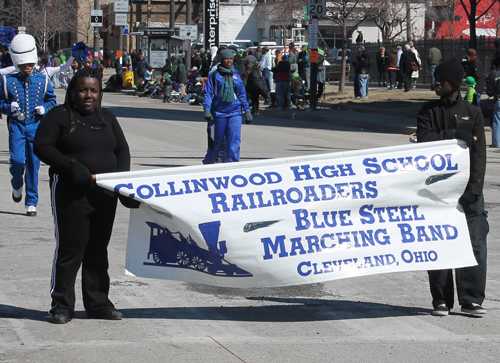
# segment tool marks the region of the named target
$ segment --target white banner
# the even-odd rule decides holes
[[[246,162],[103,174],[97,175],[97,184],[142,201],[140,208],[131,211],[126,266],[127,273],[137,276],[188,281],[228,287],[265,287],[304,284],[357,276],[402,271],[453,268],[475,265],[464,213],[457,201],[469,180],[469,153],[466,147],[455,140],[445,141],[318,155]]]

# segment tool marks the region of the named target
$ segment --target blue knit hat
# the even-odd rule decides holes
[[[222,60],[226,58],[233,58],[234,60],[234,55],[232,51],[228,49],[224,49],[226,50],[222,50],[219,55],[220,60]]]

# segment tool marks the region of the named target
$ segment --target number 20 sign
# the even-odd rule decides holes
[[[326,0],[308,0],[308,15],[313,16],[321,16],[326,15]]]

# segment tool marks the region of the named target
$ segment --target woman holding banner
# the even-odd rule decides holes
[[[130,170],[130,156],[128,144],[115,116],[111,112],[101,108],[102,92],[102,84],[98,71],[85,66],[72,79],[68,86],[64,104],[52,109],[42,120],[35,138],[34,145],[35,154],[49,166],[52,207],[55,225],[57,243],[54,260],[51,287],[52,302],[50,311],[54,324],[66,324],[74,317],[75,297],[74,286],[78,271],[82,266],[82,285],[83,303],[89,319],[121,320],[123,316],[114,306],[108,298],[110,282],[108,274],[108,263],[107,248],[111,235],[118,198],[112,193],[95,186],[93,174],[126,171]],[[138,202],[128,198],[119,197],[123,204],[129,207],[138,207]]]

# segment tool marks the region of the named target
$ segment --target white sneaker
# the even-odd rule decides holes
[[[22,193],[23,187],[22,187],[18,189],[13,189],[12,194],[12,198],[14,202],[19,203],[22,199]]]
[[[36,207],[31,205],[27,206],[26,207],[26,212],[28,216],[36,216],[37,214]]]

